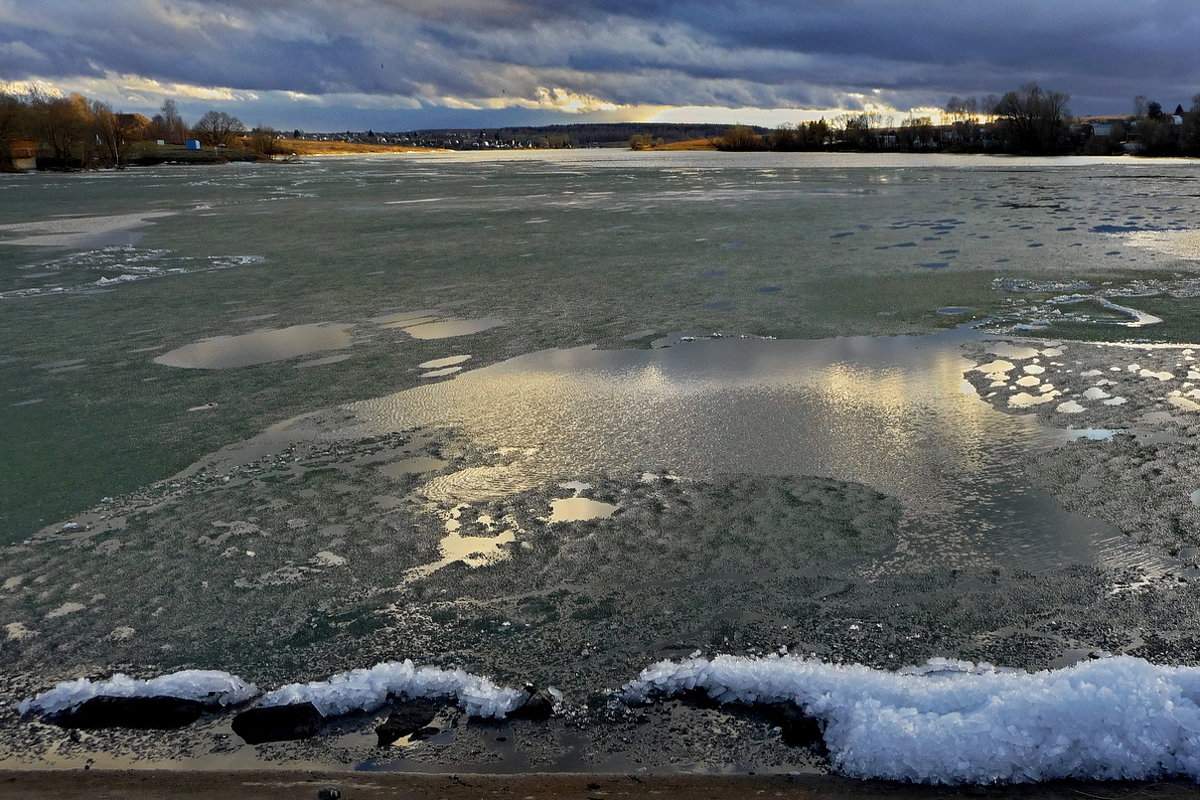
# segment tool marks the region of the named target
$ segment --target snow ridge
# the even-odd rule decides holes
[[[257,686],[229,673],[213,670],[199,670],[191,669],[159,676],[149,680],[133,679],[123,673],[117,673],[105,681],[95,681],[85,678],[59,683],[54,688],[19,703],[18,710],[22,715],[34,712],[45,715],[54,714],[77,706],[97,696],[123,697],[141,697],[164,696],[197,701],[212,705],[226,706],[245,702],[258,694]]]
[[[1083,662],[1067,668],[1030,673],[937,658],[923,666],[894,672],[788,656],[754,657],[717,656],[655,663],[622,689],[624,699],[637,702],[699,688],[721,702],[793,702],[825,724],[825,741],[833,768],[846,776],[941,784],[1033,782],[1067,778],[1144,780],[1183,775],[1200,780],[1200,667],[1156,666],[1142,659],[1121,656]]]
[[[266,707],[311,702],[324,717],[337,716],[356,711],[372,711],[384,705],[390,696],[408,698],[453,696],[470,716],[502,718],[522,704],[527,696],[524,691],[500,686],[488,679],[459,669],[449,670],[428,666],[416,667],[410,659],[402,662],[383,662],[372,667],[335,674],[325,681],[289,684],[275,689],[263,697],[260,706]]]

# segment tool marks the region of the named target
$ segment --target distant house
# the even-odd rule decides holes
[[[9,141],[9,153],[13,168],[17,170],[26,171],[36,170],[37,162],[37,140],[23,139],[15,139]]]

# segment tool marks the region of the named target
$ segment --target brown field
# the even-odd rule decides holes
[[[662,144],[655,146],[650,149],[661,151],[693,151],[716,150],[713,140],[708,138],[702,138]]]

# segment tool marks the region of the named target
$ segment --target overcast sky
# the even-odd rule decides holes
[[[0,82],[30,82],[107,101],[117,110],[153,112],[166,96],[176,99],[189,122],[211,107],[231,112],[247,123],[313,130],[361,129],[392,130],[447,126],[489,126],[605,120],[719,121],[770,124],[871,107],[897,110],[943,106],[950,95],[999,94],[1030,81],[1070,94],[1074,114],[1126,113],[1141,93],[1170,109],[1200,93],[1200,0],[540,0],[0,0]]]

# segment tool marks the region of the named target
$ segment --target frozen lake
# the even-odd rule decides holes
[[[372,766],[433,769],[480,760],[507,769],[633,768],[666,746],[670,763],[786,770],[791,751],[746,728],[729,747],[630,734],[620,713],[600,711],[592,694],[618,688],[658,658],[790,651],[888,669],[942,655],[1024,668],[1059,667],[1096,650],[1188,664],[1200,657],[1185,620],[1197,606],[1190,538],[1200,520],[1187,477],[1200,405],[1191,349],[1117,350],[1075,340],[1142,338],[1190,342],[1200,200],[1194,163],[1162,161],[580,151],[318,159],[292,164],[165,167],[116,173],[0,176],[0,236],[0,535],[6,543],[0,586],[1,661],[11,675],[9,705],[64,679],[123,667],[149,676],[187,667],[229,670],[265,688],[401,658],[486,675],[506,684],[556,685],[584,731],[498,747],[477,731],[443,736],[444,749],[397,748]],[[286,758],[367,762],[367,739],[344,730]],[[189,759],[228,724],[214,719],[188,734]],[[46,763],[77,764],[93,751],[67,745]],[[709,713],[663,710],[694,725],[725,725]],[[35,760],[50,752],[53,738],[29,747]]]

